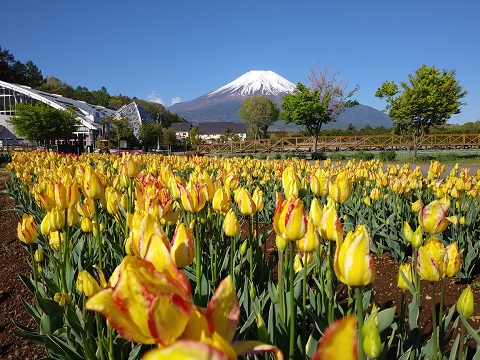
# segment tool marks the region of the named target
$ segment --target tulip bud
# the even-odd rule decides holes
[[[194,225],[194,220],[192,220],[188,229],[183,222],[178,222],[172,240],[170,244],[170,252],[173,261],[178,268],[182,268],[191,264],[193,260],[195,255],[193,234],[192,230]],[[198,241],[199,239],[194,240]]]
[[[131,155],[127,155],[124,161],[123,166],[124,171],[126,175],[130,178],[134,178],[139,174],[140,170],[139,162]]]
[[[231,208],[227,213],[223,222],[223,229],[226,235],[229,236],[233,237],[237,236],[240,232],[240,224],[235,213]]]
[[[88,218],[86,217],[82,217],[80,222],[81,228],[83,232],[88,233],[93,231],[93,225],[92,221]]]
[[[48,235],[50,232],[50,212],[47,212],[42,221],[40,227],[41,233],[44,235]]]
[[[256,205],[253,199],[248,190],[244,188],[240,188],[240,189],[235,198],[238,206],[239,210],[243,215],[248,216],[255,214],[257,210]]]
[[[473,293],[470,286],[467,286],[463,291],[457,301],[456,306],[458,313],[466,319],[470,318],[472,316],[474,309],[474,298]]]
[[[240,248],[240,254],[243,255],[246,253],[247,245],[248,245],[248,241],[246,240],[244,240],[241,245]]]
[[[84,176],[82,180],[82,190],[85,196],[90,199],[100,199],[102,196],[104,191],[104,187],[99,176],[91,165],[87,165]]]
[[[373,321],[368,332],[364,337],[363,346],[365,353],[369,358],[374,359],[378,358],[382,351],[382,345],[378,327],[373,325]]]
[[[450,222],[456,223],[457,219],[455,216],[447,217],[448,209],[449,211],[450,201],[445,197],[439,200],[436,200],[425,206],[419,213],[419,223],[427,233],[434,234],[438,234],[442,232],[446,229]]]
[[[34,254],[34,258],[37,263],[39,263],[43,262],[44,258],[43,251],[41,249],[37,249]]]
[[[462,262],[464,249],[462,249],[459,253],[457,242],[453,242],[445,248],[447,252],[448,262],[446,271],[446,275],[450,277],[452,277],[456,275],[460,269]]]
[[[287,241],[284,238],[279,235],[277,235],[276,238],[276,246],[278,250],[283,251],[284,251],[287,245]]]
[[[301,251],[310,253],[315,251],[319,247],[320,243],[320,237],[316,227],[315,226],[312,218],[308,217],[307,231],[304,237],[297,241],[297,248]]]
[[[413,212],[418,212],[422,209],[423,205],[421,200],[420,199],[411,204],[411,208]]]
[[[408,286],[403,277],[402,274],[407,278],[410,283],[414,282],[413,281],[413,276],[410,263],[404,263],[399,266],[398,278],[397,285],[401,290],[408,290]]]
[[[63,307],[67,305],[71,302],[71,295],[66,293],[56,293],[54,296],[54,301],[58,303],[61,307]]]
[[[213,209],[220,212],[220,213],[225,214],[231,208],[230,195],[228,189],[224,187],[218,189],[215,193],[213,197],[212,204]]]
[[[98,292],[99,290],[100,292],[100,287],[96,280],[95,280],[91,274],[86,271],[80,271],[77,278],[76,286],[79,292],[84,293],[86,297],[88,297],[92,296]]]
[[[334,201],[341,204],[347,201],[350,197],[352,191],[353,183],[352,179],[349,176],[347,171],[342,171],[338,173],[334,180],[329,182],[329,194]]]
[[[253,200],[256,206],[256,212],[259,212],[263,210],[264,206],[263,191],[261,191],[257,186],[254,191],[252,197]]]

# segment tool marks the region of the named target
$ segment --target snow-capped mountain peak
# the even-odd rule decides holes
[[[236,96],[249,96],[257,94],[263,94],[269,96],[276,96],[288,93],[292,93],[296,87],[293,83],[272,71],[252,70],[242,75],[233,81],[206,95],[208,97],[230,94]]]

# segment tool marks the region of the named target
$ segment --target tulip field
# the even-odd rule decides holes
[[[39,152],[17,152],[8,166],[13,179],[7,189],[22,217],[18,225],[18,237],[31,258],[32,276],[21,278],[35,299],[25,307],[38,326],[32,329],[18,323],[16,334],[44,345],[49,359],[184,359],[453,359],[480,358],[480,332],[468,320],[474,313],[474,279],[480,246],[480,176],[456,165],[448,174],[440,162],[432,162],[427,174],[409,165],[384,165],[378,160],[351,160],[346,163],[292,159],[223,158],[126,154],[87,154],[76,156]],[[402,293],[402,302],[391,307],[377,302],[372,288],[377,276],[373,255],[389,255],[399,266],[398,281],[391,286]],[[449,277],[466,284],[455,305],[449,308],[443,305]],[[431,302],[431,332],[424,334],[418,316],[426,301]],[[275,251],[266,252],[266,241],[275,237]],[[428,295],[420,284],[429,284]]]

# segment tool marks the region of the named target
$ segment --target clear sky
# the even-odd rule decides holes
[[[468,93],[461,114],[452,116],[450,123],[461,123],[480,120],[480,0],[403,0],[399,1],[381,0],[244,0],[240,1],[222,0],[136,0],[84,0],[80,1],[50,0],[16,0],[2,6],[1,20],[0,47],[9,51],[18,60],[24,63],[31,59],[45,76],[54,76],[74,87],[83,86],[95,91],[105,86],[111,95],[124,95],[162,102],[167,108],[174,101],[188,101],[218,88],[251,70],[272,70],[294,83],[301,82],[307,85],[310,69],[329,67],[353,88],[357,84],[361,88],[353,97],[361,103],[382,110],[386,104],[384,100],[375,98],[375,92],[385,80],[406,81],[411,73],[423,64],[456,71],[456,78]]]

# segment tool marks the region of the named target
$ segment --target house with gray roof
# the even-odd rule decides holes
[[[240,139],[242,141],[246,140],[247,132],[246,127],[244,123],[226,122],[210,122],[206,123],[199,123],[198,128],[198,134],[201,139],[208,143],[209,142],[218,141],[223,134],[229,133],[237,135]]]

